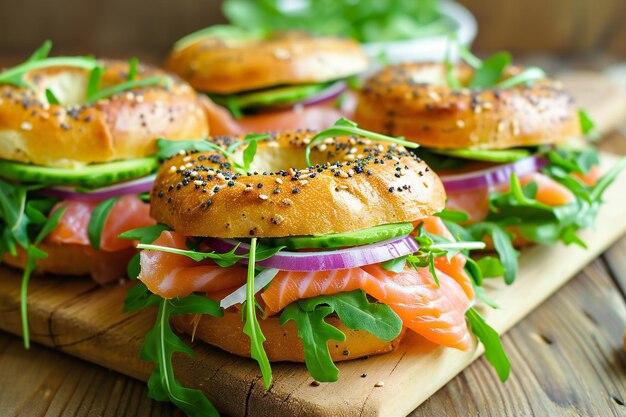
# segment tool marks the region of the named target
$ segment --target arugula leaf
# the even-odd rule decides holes
[[[373,303],[369,302],[365,293],[361,290],[355,290],[355,291],[340,293],[332,295],[324,295],[313,298],[299,300],[300,307],[307,312],[312,312],[319,306],[323,304],[330,306],[346,326],[353,330],[364,330],[385,341],[390,341],[398,337],[402,330],[402,320],[388,305],[379,303]]]
[[[482,273],[484,278],[492,278],[504,276],[505,272],[505,268],[502,262],[497,258],[489,256],[484,256],[486,257],[481,258],[476,261]]]
[[[138,64],[139,64],[137,57],[133,57],[129,62],[129,69],[127,79],[127,81],[134,81],[136,77],[137,73]]]
[[[402,257],[391,259],[387,261],[381,263],[381,267],[386,270],[389,271],[398,273],[402,271],[404,268],[407,262],[407,258],[406,256],[402,256]]]
[[[47,100],[50,105],[59,105],[61,104],[60,101],[53,92],[53,91],[47,88],[45,90],[45,95]]]
[[[27,350],[30,348],[29,325],[27,307],[28,309],[27,298],[27,292],[29,280],[32,273],[36,268],[36,260],[47,258],[47,253],[39,249],[33,245],[29,245],[27,249],[27,261],[22,275],[20,295],[20,307],[21,317],[24,346]]]
[[[487,235],[491,236],[495,250],[498,254],[504,269],[504,275],[505,283],[509,284],[513,283],[517,275],[518,267],[518,262],[519,252],[514,249],[512,242],[511,235],[506,231],[502,225],[494,222],[485,221],[476,223],[468,227],[467,229],[475,239],[481,240]]]
[[[16,242],[25,249],[29,246],[28,232],[27,234],[28,219],[25,215],[26,199],[27,188],[11,184],[0,179],[0,209],[1,217],[6,225],[7,234],[11,237],[8,241],[12,242]]]
[[[468,213],[461,211],[454,210],[446,208],[440,212],[433,214],[440,218],[445,222],[445,221],[457,223],[464,223],[469,221],[470,217]]]
[[[9,84],[18,86],[31,88],[32,86],[24,80],[24,75],[31,71],[50,67],[63,66],[82,68],[90,70],[97,66],[97,62],[93,58],[85,57],[59,57],[47,58],[52,45],[50,41],[46,40],[41,47],[36,50],[27,61],[14,67],[5,70],[0,73],[0,84]]]
[[[579,109],[578,113],[582,132],[585,134],[585,135],[589,133],[595,128],[595,124],[593,120],[589,115],[584,109]]]
[[[128,81],[105,88],[98,91],[92,91],[88,94],[87,103],[91,104],[116,94],[133,89],[159,85],[167,88],[171,88],[171,82],[168,78],[161,76],[153,76],[155,77],[144,78],[144,79]]]
[[[113,197],[99,203],[93,211],[87,227],[87,232],[90,243],[93,248],[99,251],[102,233],[106,222],[113,208],[119,197]]]
[[[20,307],[24,345],[26,349],[30,349],[30,344],[27,297],[28,284],[32,273],[36,268],[36,260],[47,258],[48,254],[37,247],[50,232],[56,228],[61,217],[68,207],[62,207],[49,216],[34,240],[34,244],[29,244],[27,251],[27,261],[22,275],[20,295]]]
[[[319,296],[314,298],[300,300],[292,303],[283,310],[280,320],[283,325],[290,320],[294,321],[298,329],[298,334],[303,343],[307,368],[316,381],[333,382],[337,380],[339,371],[332,360],[328,346],[329,340],[345,341],[345,334],[325,321],[325,317],[334,312],[347,327],[354,330],[364,330],[383,340],[388,341],[392,340],[398,336],[402,329],[402,321],[389,306],[378,303],[370,303],[362,289],[350,292]]]
[[[472,307],[466,312],[466,316],[470,324],[472,331],[483,344],[485,348],[485,356],[495,369],[501,381],[504,382],[509,378],[511,365],[503,347],[497,332],[487,324],[483,317]]]
[[[248,144],[254,141],[256,142],[268,140],[273,137],[269,134],[248,134],[241,140],[235,141],[227,147],[226,151],[232,154],[236,149],[243,145]]]
[[[128,231],[124,232],[119,235],[119,238],[131,240],[137,240],[144,244],[149,244],[153,242],[160,236],[162,232],[170,230],[169,226],[162,224],[156,224],[158,225],[147,226],[140,228],[132,229]]]
[[[154,362],[155,366],[148,382],[149,397],[158,401],[170,401],[190,417],[219,416],[218,412],[200,390],[187,388],[183,386],[176,380],[172,364],[172,354],[179,352],[193,356],[193,351],[172,330],[169,323],[170,315],[187,314],[208,314],[220,317],[223,313],[216,301],[194,295],[181,299],[166,300],[154,295],[159,298],[157,320],[155,326],[146,336],[140,352],[140,358],[145,361]]]
[[[392,143],[409,148],[416,148],[420,146],[417,143],[404,140],[403,138],[397,137],[393,137],[372,132],[358,128],[357,124],[345,118],[341,118],[330,128],[317,133],[310,141],[305,150],[305,158],[307,165],[311,166],[310,154],[313,146],[316,143],[330,137],[341,136],[360,136],[375,140]]]
[[[252,140],[245,149],[243,153],[243,167],[244,171],[249,172],[251,164],[256,154],[257,150],[257,142],[256,140]]]
[[[211,259],[221,267],[229,267],[234,265],[240,260],[249,258],[249,253],[239,255],[235,253],[239,247],[239,244],[230,251],[225,253],[207,252],[200,252],[193,250],[187,250],[149,244],[140,243],[136,248],[150,250],[156,250],[181,255],[186,256],[197,262],[199,262],[204,259]],[[258,261],[264,260],[273,256],[286,246],[278,246],[280,247],[262,248],[256,251],[256,257]]]
[[[245,317],[245,323],[242,331],[249,336],[251,344],[251,357],[257,361],[260,367],[263,377],[265,387],[269,389],[272,379],[271,365],[264,349],[263,344],[266,340],[260,327],[256,314],[256,302],[254,289],[255,261],[257,238],[252,238],[250,246],[246,292],[246,300],[244,304],[242,313]]]
[[[87,85],[87,102],[91,104],[90,98],[94,96],[98,91],[100,86],[102,75],[104,71],[103,67],[98,65],[90,72]]]
[[[541,68],[535,67],[527,67],[521,72],[511,77],[504,80],[497,84],[498,87],[503,88],[510,88],[522,84],[531,84],[536,81],[546,78],[546,74]]]
[[[345,334],[333,326],[325,322],[324,318],[333,312],[333,308],[329,306],[318,306],[312,311],[306,311],[301,307],[299,302],[297,301],[288,305],[281,314],[280,321],[283,325],[290,320],[295,321],[298,331],[298,335],[302,341],[305,355],[305,361],[308,371],[315,380],[322,382],[334,382],[338,380],[339,371],[333,362],[327,345],[328,341],[333,340],[342,342],[346,340]]]
[[[505,69],[511,64],[511,55],[507,52],[498,52],[485,60],[474,72],[472,79],[469,84],[469,88],[486,88],[495,85],[501,79]]]

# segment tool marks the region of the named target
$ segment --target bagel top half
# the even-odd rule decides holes
[[[209,93],[222,94],[229,94],[275,86],[325,82],[348,77],[365,71],[368,66],[368,61],[358,42],[350,39],[330,37],[317,37],[297,32],[287,32],[273,35],[269,38],[253,37],[238,39],[227,39],[215,36],[202,38],[172,51],[166,62],[166,67],[187,81],[197,90]]]
[[[577,108],[572,97],[557,80],[546,78],[528,85],[523,84],[508,88],[493,87],[478,89],[463,88],[459,90],[450,89],[446,80],[446,69],[444,64],[425,63],[421,64],[406,64],[387,67],[367,81],[360,92],[354,120],[362,127],[394,136],[403,136],[424,146],[435,148],[455,148],[500,149],[514,147],[557,143],[581,134]],[[469,65],[459,65],[455,68],[457,77],[461,83],[467,85],[474,71]],[[522,71],[521,67],[509,66],[505,71],[503,79],[507,79]]]
[[[165,83],[120,92],[91,104],[86,104],[87,88],[90,70],[73,67],[52,67],[31,71],[25,75],[25,80],[35,87],[27,88],[10,85],[0,85],[0,158],[14,161],[54,167],[77,167],[87,164],[142,157],[156,153],[156,138],[183,139],[205,137],[208,133],[208,123],[203,106],[193,89],[178,78],[163,71],[141,65],[137,72],[136,81],[156,76],[163,77]],[[129,65],[126,61],[99,61],[104,68],[99,89],[111,87],[127,81]],[[61,104],[50,104],[46,97],[45,90],[50,89],[59,100]]]
[[[227,238],[272,237],[325,234],[354,231],[378,225],[412,221],[428,216],[443,209],[445,204],[445,192],[438,176],[420,159],[400,146],[357,137],[329,138],[312,146],[311,159],[313,166],[306,167],[304,151],[315,132],[287,132],[273,135],[270,140],[258,141],[258,149],[252,165],[254,172],[246,175],[234,174],[227,159],[218,152],[182,152],[165,161],[157,175],[151,195],[151,215],[158,221],[185,235]],[[219,137],[215,140],[225,147],[235,139],[228,137]]]

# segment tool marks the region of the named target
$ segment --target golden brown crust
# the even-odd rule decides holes
[[[171,81],[171,88],[156,86],[135,89],[117,94],[90,105],[83,105],[89,72],[83,69],[64,67],[53,67],[27,73],[28,81],[35,85],[34,89],[21,88],[9,85],[0,86],[0,158],[46,166],[66,167],[146,156],[156,152],[156,138],[183,139],[206,137],[208,133],[208,122],[202,106],[196,93],[184,82],[162,71],[147,67],[140,67],[137,76],[137,80],[160,75]],[[106,68],[103,74],[101,88],[108,87],[126,81],[129,63],[118,61],[101,61]],[[50,88],[65,105],[48,104],[45,94],[46,88]]]
[[[443,209],[445,201],[445,193],[439,177],[429,169],[425,163],[402,147],[361,138],[344,138],[328,139],[312,147],[311,160],[315,166],[303,169],[296,168],[305,166],[304,149],[313,136],[312,132],[288,132],[273,135],[272,140],[260,141],[252,169],[259,172],[248,175],[235,175],[224,165],[228,161],[216,152],[180,154],[166,161],[157,176],[152,190],[151,217],[185,235],[229,238],[240,237],[271,237],[336,233],[359,230],[377,225],[411,221],[423,218]],[[233,138],[219,137],[214,139],[224,146],[232,142]]]
[[[269,39],[251,39],[238,41],[230,40],[226,41],[216,37],[204,38],[177,50],[172,51],[166,63],[166,68],[176,73],[198,90],[218,94],[228,94],[286,84],[299,84],[323,82],[343,78],[366,71],[368,64],[367,58],[358,43],[350,39],[323,37],[313,37],[300,33],[281,33]]]
[[[250,356],[250,340],[243,330],[243,324],[241,320],[241,312],[235,309],[225,311],[223,318],[218,318],[206,315],[185,315],[172,317],[171,321],[175,329],[190,335],[194,335],[194,338],[218,347],[228,352],[241,356]],[[366,356],[391,352],[398,346],[404,334],[404,330],[397,338],[390,342],[386,342],[379,339],[367,332],[349,329],[337,318],[330,316],[325,320],[330,324],[336,327],[346,335],[346,342],[329,341],[328,346],[333,362],[354,359]],[[270,361],[280,361],[305,362],[304,353],[301,339],[297,335],[297,329],[294,322],[290,321],[281,326],[279,316],[273,316],[266,319],[258,320],[266,341],[263,345]]]
[[[360,94],[355,116],[357,123],[367,129],[395,136],[403,136],[424,146],[436,148],[489,148],[494,149],[555,143],[580,134],[580,128],[577,109],[570,94],[564,90],[560,82],[547,78],[536,82],[530,87],[522,85],[510,88],[487,88],[479,90],[463,89],[456,92],[447,87],[444,64],[405,64],[386,68],[367,81]],[[465,65],[457,67],[457,74],[461,81],[469,79],[473,70]],[[521,71],[521,67],[510,67],[503,78],[508,78]]]
[[[37,272],[42,272],[65,276],[92,276],[95,281],[101,284],[127,278],[126,266],[137,251],[133,247],[113,252],[97,251],[90,246],[74,244],[57,244],[44,241],[36,246],[48,254],[47,258],[37,260]],[[3,255],[2,262],[14,267],[24,269],[27,262],[27,253],[21,247],[17,247],[17,256],[11,256],[8,252]]]

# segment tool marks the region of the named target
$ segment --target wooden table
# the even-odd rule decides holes
[[[567,285],[502,338],[511,360],[513,371],[507,384],[499,383],[484,358],[478,360],[413,412],[410,416],[517,416],[528,415],[573,416],[626,415],[626,353],[623,348],[624,329],[626,325],[626,236],[582,271]],[[144,383],[38,345],[25,352],[20,338],[0,332],[0,416],[182,416],[171,404],[155,402],[147,398],[147,388]],[[604,149],[626,155],[626,136],[613,132],[600,146]]]

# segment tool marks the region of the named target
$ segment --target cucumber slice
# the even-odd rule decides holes
[[[273,247],[280,246],[285,246],[290,249],[321,248],[332,248],[358,246],[373,243],[400,236],[405,236],[411,233],[415,229],[411,222],[406,223],[386,224],[351,232],[322,235],[300,236],[262,239],[263,243],[266,243]]]
[[[210,98],[217,103],[227,108],[233,112],[233,107],[239,110],[246,109],[285,105],[296,103],[311,97],[328,87],[331,83],[320,83],[318,84],[311,84],[287,86],[266,89],[233,95],[223,95],[209,94]]]
[[[430,148],[430,152],[459,158],[475,160],[500,163],[513,162],[525,158],[531,155],[531,150],[523,148],[501,149],[496,150],[488,149],[472,149],[468,148],[454,149],[442,149]]]
[[[95,188],[130,179],[147,175],[158,167],[158,160],[153,157],[147,157],[113,162],[89,165],[76,169],[47,167],[27,164],[4,160],[0,160],[0,176],[22,182],[31,182],[46,185],[69,185],[90,188]]]

